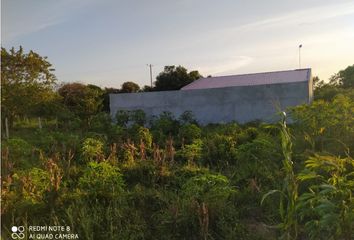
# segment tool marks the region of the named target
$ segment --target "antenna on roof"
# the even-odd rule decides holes
[[[302,44],[300,44],[299,47],[299,69],[301,69],[301,52]]]

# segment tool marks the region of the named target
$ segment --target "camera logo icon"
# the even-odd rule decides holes
[[[12,226],[11,231],[12,231],[11,235],[12,239],[24,239],[25,237],[25,233],[24,235],[25,229],[25,227],[23,226]]]

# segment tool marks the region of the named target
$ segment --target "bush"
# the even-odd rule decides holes
[[[306,161],[305,169],[298,175],[298,179],[306,184],[309,188],[299,198],[298,209],[306,230],[311,239],[353,239],[354,235],[354,200],[352,196],[352,192],[354,187],[354,160],[350,158],[346,158],[342,159],[330,156],[322,156],[316,155]]]
[[[201,130],[197,125],[193,124],[188,124],[181,126],[179,129],[179,137],[184,144],[190,144],[195,140],[200,138],[201,136]]]
[[[9,161],[20,167],[24,167],[24,166],[28,165],[29,161],[27,161],[31,158],[32,152],[33,147],[26,141],[20,138],[11,138],[4,142],[3,141],[2,150],[3,153],[8,150]]]
[[[195,118],[194,114],[190,111],[186,111],[184,112],[180,115],[178,121],[179,119],[179,121],[182,125],[191,124],[197,124],[197,120]]]
[[[236,142],[235,138],[231,136],[223,135],[217,133],[215,134],[210,134],[204,139],[203,144],[203,152],[202,150],[203,155],[202,159],[204,164],[214,167],[218,169],[222,169],[230,164],[234,162],[236,150]]]
[[[353,111],[354,107],[354,103],[350,97],[339,94],[330,102],[326,102],[322,100],[316,101],[309,105],[302,105],[292,109],[292,116],[296,123],[296,129],[298,133],[299,143],[306,142],[308,145],[304,147],[314,151],[322,152],[325,151],[335,155],[345,156],[348,152],[348,149],[353,149],[354,147],[353,141],[354,131]]]
[[[124,110],[120,110],[116,113],[115,117],[117,125],[122,127],[126,127],[130,119],[129,116],[129,111]]]
[[[199,203],[203,202],[207,203],[211,205],[219,203],[224,204],[230,195],[236,192],[234,188],[230,186],[229,180],[224,176],[220,174],[214,174],[209,173],[193,177],[185,183],[182,187],[183,194],[188,198],[193,199],[199,202]]]
[[[104,160],[103,145],[104,147],[103,142],[102,142],[99,140],[91,138],[86,138],[88,139],[85,139],[82,145],[81,151],[83,159],[87,162],[92,161]]]
[[[112,121],[111,117],[108,113],[102,112],[100,112],[92,117],[90,124],[90,128],[88,128],[92,131],[102,133],[109,133],[112,127]]]
[[[236,182],[245,184],[250,179],[257,179],[258,184],[260,184],[269,188],[275,187],[277,177],[281,176],[280,175],[280,164],[281,160],[280,147],[280,143],[275,141],[273,138],[267,135],[261,135],[250,142],[241,145],[236,148],[234,165],[236,170],[234,177]]]
[[[49,173],[39,168],[32,168],[27,170],[19,171],[11,177],[11,182],[6,182],[6,186],[2,186],[2,211],[6,213],[10,213],[7,211],[13,211],[13,214],[20,213],[36,211],[36,208],[42,208],[46,201],[46,195],[50,189],[50,178]],[[5,182],[2,183],[5,185]]]
[[[154,187],[158,177],[158,170],[156,166],[150,161],[141,161],[136,164],[130,166],[128,165],[123,166],[122,170],[125,181],[128,185],[133,186],[137,184],[148,187]]]
[[[195,223],[190,226],[198,226],[199,234],[199,239],[207,239],[207,236],[209,236],[209,226],[214,226],[216,223],[219,217],[221,217],[220,213],[222,209],[229,209],[229,204],[228,200],[230,196],[234,194],[237,191],[232,187],[231,187],[228,179],[224,176],[220,174],[212,174],[208,173],[210,174],[206,174],[194,177],[187,181],[182,187],[182,191],[185,201],[187,201],[187,208],[184,209],[195,215],[198,220],[198,224]],[[191,223],[193,223],[192,216],[191,219]]]
[[[188,162],[189,165],[193,165],[197,163],[201,160],[202,156],[203,143],[202,140],[198,139],[196,139],[190,144],[184,146],[184,148],[179,151],[178,154],[179,155]]]
[[[144,143],[145,147],[150,148],[152,147],[153,138],[151,133],[149,129],[142,126],[141,126],[134,124],[129,130],[129,135],[130,137],[138,147],[142,141]]]
[[[86,194],[90,196],[98,196],[109,197],[121,194],[124,189],[124,182],[121,174],[118,168],[113,166],[106,162],[97,163],[95,162],[89,162],[88,166],[87,166],[79,180],[78,188]]]
[[[146,115],[144,111],[142,110],[135,110],[131,112],[130,113],[130,119],[132,122],[132,123],[140,126],[144,126],[146,123]]]

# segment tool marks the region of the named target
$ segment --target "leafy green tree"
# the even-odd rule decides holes
[[[331,84],[339,86],[343,88],[350,88],[354,87],[354,65],[350,65],[352,66],[349,66],[345,69],[338,72],[338,73],[331,77],[330,82]]]
[[[46,57],[43,57],[32,51],[26,54],[21,46],[17,51],[13,48],[8,51],[4,48],[1,49],[1,86],[2,118],[8,118],[11,126],[16,116],[31,115],[36,106],[38,110],[39,105],[45,104],[53,98],[53,93],[52,89],[55,83],[56,79],[52,65],[48,62]]]
[[[139,85],[133,82],[124,82],[121,87],[121,92],[124,93],[131,93],[138,92],[140,89]]]
[[[187,69],[181,66],[175,67],[177,66],[165,66],[164,71],[159,74],[156,78],[155,87],[156,90],[159,91],[178,90],[184,86],[189,84],[198,79],[202,77],[199,73],[198,71],[192,71],[188,73]]]
[[[146,85],[141,89],[143,93],[144,92],[151,92],[155,89],[153,87]]]
[[[102,102],[103,106],[102,111],[107,112],[109,113],[110,111],[110,103],[109,94],[115,94],[120,93],[120,89],[114,88],[106,88],[104,89],[103,100],[103,104]]]
[[[101,111],[102,107],[103,98],[102,97],[104,93],[99,87],[92,85],[86,85],[79,83],[70,83],[62,85],[58,91],[62,98],[63,104],[68,107],[68,109],[83,120],[86,126],[89,126],[91,118],[100,111]]]
[[[300,135],[302,139],[299,144],[307,143],[310,147],[312,151],[326,151],[336,155],[346,155],[349,149],[353,148],[354,123],[353,121],[354,105],[352,99],[354,95],[354,91],[347,94],[337,94],[331,102],[320,100],[314,102],[310,105],[301,105],[292,109],[292,118],[297,122],[295,126],[297,130],[295,134]]]

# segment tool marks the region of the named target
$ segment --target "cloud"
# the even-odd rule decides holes
[[[250,23],[228,30],[232,30],[236,31],[241,30],[253,30],[256,28],[267,28],[280,27],[284,26],[288,27],[292,25],[302,25],[311,24],[334,18],[343,16],[348,15],[354,14],[354,2],[349,3],[337,4],[316,7],[311,8],[303,10],[296,11],[282,15],[264,19]]]
[[[95,2],[92,0],[76,0],[46,1],[11,0],[3,1],[2,6],[2,39],[5,43],[13,41],[22,36],[28,35],[57,25],[67,21],[71,14],[77,10],[90,5]]]

